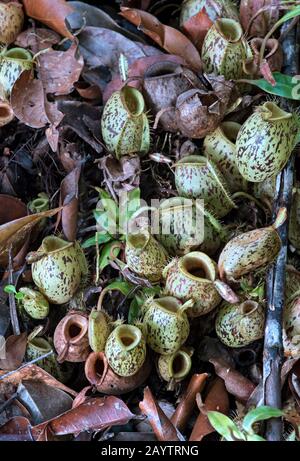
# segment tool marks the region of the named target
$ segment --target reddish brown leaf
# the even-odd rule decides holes
[[[77,228],[78,202],[79,191],[78,190],[78,185],[81,171],[81,167],[79,165],[71,172],[65,177],[61,183],[60,190],[60,205],[62,205],[63,209],[61,212],[61,218],[63,231],[65,236],[67,240],[72,241],[76,240]]]
[[[66,392],[75,397],[77,396],[77,392],[69,388],[54,378],[44,370],[38,366],[34,364],[30,364],[25,367],[20,369],[6,377],[1,380],[4,382],[10,383],[16,386],[23,380],[28,380],[41,381],[46,384],[60,389]],[[0,377],[7,373],[0,370]]]
[[[11,245],[12,247],[12,254],[15,256],[18,252],[24,243],[28,235],[36,224],[42,219],[53,216],[62,208],[57,208],[52,210],[51,210],[40,213],[34,214],[17,219],[7,223],[0,226],[0,266],[2,265],[6,266],[8,261],[8,254]]]
[[[199,415],[194,426],[192,433],[190,437],[189,441],[200,441],[207,435],[215,431],[213,427],[210,424],[206,415],[207,411],[217,411],[222,413],[228,416],[229,410],[229,400],[227,392],[223,380],[219,378],[216,378],[213,383],[208,393],[204,403],[203,410]]]
[[[4,370],[13,370],[20,366],[23,361],[26,350],[27,342],[27,336],[26,332],[19,335],[12,335],[7,338],[5,345],[5,358],[0,359],[0,368]]]
[[[82,56],[76,57],[77,51],[77,46],[74,42],[71,47],[66,51],[60,51],[50,50],[40,55],[38,59],[38,69],[40,77],[42,81],[45,92],[57,95],[63,95],[68,94],[74,89],[74,83],[78,81],[84,64]]]
[[[182,440],[182,436],[169,419],[160,407],[154,398],[150,389],[147,386],[144,391],[144,397],[143,401],[138,404],[141,410],[148,418],[150,424],[156,436],[158,441],[178,441]]]
[[[176,410],[171,419],[172,423],[182,432],[184,431],[187,424],[192,414],[194,408],[196,404],[196,395],[201,392],[204,387],[208,375],[206,372],[201,374],[194,374],[192,377],[186,390],[182,396],[180,402],[177,407]]]
[[[32,441],[33,439],[31,435],[30,427],[30,423],[28,419],[21,416],[17,416],[12,418],[6,423],[0,427],[0,441]]]
[[[216,374],[224,380],[227,391],[231,394],[235,396],[236,399],[242,403],[246,403],[256,387],[250,380],[245,377],[239,372],[229,365],[228,363],[221,359],[214,358],[209,361],[214,365]]]
[[[260,66],[260,72],[263,77],[273,86],[277,85],[276,84],[276,82],[274,78],[271,70],[269,64],[265,58],[261,63]]]
[[[170,53],[180,56],[195,70],[200,71],[202,67],[201,59],[198,51],[188,38],[178,30],[163,24],[154,16],[149,13],[136,9],[123,7],[120,14],[135,25],[147,35],[151,37],[156,43]]]
[[[102,93],[100,88],[96,85],[90,85],[89,83],[83,82],[77,82],[73,85],[79,94],[83,99],[92,100],[96,100],[101,99]]]
[[[29,48],[35,51],[38,47],[37,52],[45,49],[50,48],[54,45],[59,43],[61,39],[60,35],[53,31],[48,29],[43,28],[29,28],[19,34],[16,41],[15,40],[15,45],[24,48]]]
[[[193,16],[182,25],[183,30],[191,40],[199,51],[201,51],[203,42],[206,35],[213,23],[209,17],[206,11],[205,7],[199,12]]]
[[[90,431],[102,430],[110,426],[126,424],[134,416],[122,400],[113,396],[105,397],[91,398],[78,406],[50,420],[32,428],[32,433],[37,440],[43,440],[46,433],[50,431],[55,436],[79,433],[85,431]]]
[[[74,38],[68,29],[67,29],[65,21],[66,17],[75,10],[64,0],[22,0],[24,5],[25,11],[28,16],[39,21],[60,34],[64,36],[70,38]]]

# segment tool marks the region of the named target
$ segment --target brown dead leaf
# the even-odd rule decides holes
[[[62,35],[69,38],[73,38],[73,36],[66,26],[65,20],[68,15],[74,12],[74,9],[64,0],[22,0],[26,14],[30,17],[37,20],[46,25],[50,28]]]
[[[5,347],[5,358],[0,359],[0,368],[4,370],[13,370],[19,367],[23,361],[26,350],[27,342],[27,334],[28,333],[24,332],[19,335],[13,335],[9,336],[6,340]]]
[[[144,11],[132,8],[121,7],[121,15],[136,26],[146,34],[152,38],[156,43],[168,52],[182,57],[188,63],[190,67],[197,71],[201,71],[202,67],[201,59],[198,51],[188,38],[178,30],[163,24],[153,15]]]
[[[74,83],[78,81],[84,64],[82,56],[76,57],[77,51],[77,46],[74,42],[67,51],[62,51],[50,50],[40,55],[38,59],[38,69],[40,78],[42,81],[45,92],[57,95],[65,95],[71,93],[74,87]]]
[[[196,405],[196,395],[202,391],[205,385],[208,375],[206,372],[201,374],[194,374],[191,378],[187,388],[184,393],[181,397],[180,402],[177,407],[171,419],[172,423],[182,432],[184,431],[189,420]]]
[[[213,358],[209,361],[214,365],[216,374],[224,380],[227,391],[231,394],[234,395],[236,399],[242,403],[246,403],[257,386],[248,379],[222,359]]]
[[[49,432],[55,436],[79,433],[85,431],[93,431],[102,430],[110,426],[127,424],[134,416],[122,400],[113,396],[104,397],[91,398],[74,408],[46,422],[32,428],[32,432],[35,438],[40,441],[44,440]]]
[[[6,266],[8,262],[8,256],[10,247],[12,246],[12,253],[14,257],[18,252],[24,243],[28,235],[33,228],[41,219],[46,218],[53,216],[61,210],[61,208],[57,208],[55,209],[23,217],[7,223],[0,226],[0,266]]]
[[[203,409],[204,411],[200,413],[196,421],[191,435],[189,441],[200,441],[207,435],[215,431],[213,427],[210,424],[206,414],[207,411],[217,411],[222,413],[228,416],[229,410],[229,400],[227,392],[225,387],[224,382],[221,378],[216,378],[212,384],[210,389],[204,402]]]
[[[8,376],[2,378],[2,381],[13,384],[13,385],[18,386],[21,381],[26,380],[33,380],[37,382],[40,381],[50,386],[55,387],[64,391],[75,397],[77,396],[77,392],[76,392],[63,384],[57,380],[40,367],[34,364],[30,364],[25,367],[18,370]],[[0,370],[0,377],[7,373]]]
[[[61,39],[60,35],[53,31],[49,29],[41,28],[29,28],[19,34],[15,42],[15,45],[24,48],[30,48],[33,52],[39,51],[50,48],[54,45],[58,44]]]
[[[203,9],[189,19],[182,25],[182,29],[191,40],[198,50],[201,51],[203,42],[206,35],[213,23],[206,12],[205,6]]]
[[[12,418],[0,427],[0,441],[33,441],[30,430],[31,426],[29,420],[22,416],[17,416]]]
[[[90,85],[89,83],[83,82],[75,82],[74,86],[76,90],[83,99],[91,100],[92,101],[101,99],[102,95],[101,89],[96,85]]]
[[[25,71],[16,82],[13,88],[11,96],[11,103],[16,117],[23,123],[34,128],[41,128],[45,126],[49,123],[52,125],[57,126],[61,122],[63,115],[57,108],[55,103],[51,103],[46,99],[42,81],[37,79],[34,79],[30,71]]]
[[[73,241],[76,239],[77,229],[78,203],[78,198],[79,194],[78,185],[81,171],[81,167],[79,165],[65,177],[61,183],[60,190],[60,204],[63,208],[60,214],[62,224],[62,228],[65,236],[68,241]]]
[[[156,401],[149,387],[146,387],[144,391],[144,399],[139,404],[142,413],[146,415],[151,426],[156,436],[158,441],[181,441],[184,439],[178,430],[177,430],[169,419],[160,407]]]

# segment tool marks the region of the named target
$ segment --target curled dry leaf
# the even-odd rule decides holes
[[[12,255],[15,256],[18,252],[24,243],[28,235],[34,227],[40,220],[53,216],[61,210],[61,208],[57,208],[55,209],[23,217],[12,221],[7,223],[0,226],[0,266],[6,266],[8,262],[8,256],[10,247],[12,247]]]
[[[77,82],[73,84],[76,90],[83,99],[91,100],[92,101],[101,99],[102,93],[100,89],[97,85],[90,85],[89,83],[83,82]]]
[[[74,434],[86,431],[99,431],[111,426],[127,424],[134,416],[122,400],[113,396],[104,397],[91,398],[74,408],[52,419],[32,428],[32,432],[36,440],[44,440],[48,431],[55,436]]]
[[[67,27],[65,21],[66,17],[74,11],[73,7],[69,3],[64,0],[22,0],[26,14],[30,17],[37,20],[62,35],[69,38],[73,38],[73,36]]]
[[[213,358],[209,361],[214,365],[216,374],[223,379],[227,390],[230,394],[234,395],[236,399],[242,403],[246,403],[257,386],[248,379],[222,359]]]
[[[4,382],[10,383],[16,386],[24,380],[33,380],[36,382],[40,381],[50,386],[55,387],[62,390],[75,397],[77,396],[77,392],[76,392],[63,384],[54,378],[48,373],[44,370],[38,366],[34,364],[29,364],[22,368],[9,375],[2,378],[1,377],[7,373],[3,371],[0,371],[0,380]]]
[[[196,71],[201,71],[202,67],[201,59],[199,53],[193,44],[186,36],[176,29],[161,23],[156,17],[151,14],[138,9],[121,7],[121,15],[136,26],[146,34],[152,38],[156,43],[170,53],[180,56]]]
[[[196,398],[197,394],[203,390],[208,375],[206,372],[201,374],[194,374],[190,380],[187,388],[183,394],[177,407],[171,419],[171,421],[174,425],[180,432],[184,432],[184,431],[193,411],[196,404]]]
[[[124,190],[128,191],[133,189],[139,187],[140,179],[140,170],[141,172],[140,158],[137,156],[130,157],[124,156],[119,160],[111,156],[107,156],[102,158],[99,164],[101,168],[105,173],[106,179],[111,182],[113,187],[116,192]]]
[[[146,387],[144,391],[144,399],[138,404],[143,414],[147,416],[150,424],[156,436],[158,441],[180,441],[184,440],[182,436],[178,430],[174,426],[155,400],[149,387]]]
[[[189,441],[200,441],[207,435],[215,431],[213,427],[210,424],[206,414],[209,411],[217,411],[222,413],[228,416],[229,410],[229,400],[227,392],[225,387],[224,382],[221,378],[216,378],[212,384],[205,399],[202,411],[200,413],[196,421],[191,435]]]
[[[187,21],[183,23],[182,28],[186,34],[191,40],[199,51],[201,51],[203,42],[206,35],[208,31],[213,24],[212,20],[209,17],[206,11],[205,7],[195,15],[189,18]]]
[[[0,359],[0,368],[3,370],[13,370],[20,366],[23,360],[26,351],[27,341],[27,335],[25,331],[19,335],[12,335],[7,338],[5,344],[5,358]]]
[[[45,126],[49,123],[54,127],[58,126],[64,116],[57,108],[55,103],[51,103],[46,99],[42,81],[37,79],[34,79],[30,71],[24,71],[16,82],[13,88],[11,96],[11,103],[16,117],[23,123],[34,128],[41,128]]]
[[[82,167],[78,166],[65,177],[61,183],[60,190],[60,204],[63,208],[60,214],[62,224],[62,228],[65,236],[67,240],[71,241],[75,241],[77,232],[78,201],[79,192],[78,187],[79,180]]]
[[[67,51],[62,51],[50,50],[40,55],[38,59],[38,68],[40,79],[42,80],[44,89],[46,93],[50,93],[56,95],[63,95],[68,94],[74,89],[74,83],[78,81],[84,65],[82,56],[77,56],[77,46],[74,42]]]

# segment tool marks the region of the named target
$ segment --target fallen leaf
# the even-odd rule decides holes
[[[46,99],[42,81],[34,78],[33,77],[30,71],[24,71],[21,75],[13,87],[11,97],[11,103],[16,117],[23,123],[34,128],[41,128],[45,126],[49,123],[55,126],[58,126],[64,116],[57,108],[55,103],[51,103]]]
[[[22,0],[26,14],[30,17],[37,20],[62,35],[69,38],[73,38],[73,36],[67,27],[65,21],[66,17],[75,10],[64,0]]]
[[[101,110],[99,107],[95,107],[87,103],[78,101],[67,101],[62,100],[58,102],[58,108],[64,115],[63,126],[72,129],[75,133],[92,147],[97,153],[101,153],[103,149],[100,142],[101,136],[101,126],[100,122],[101,116]]]
[[[29,28],[19,34],[15,42],[15,45],[24,48],[29,48],[32,50],[36,50],[36,47],[38,47],[38,51],[42,51],[42,50],[50,48],[54,45],[58,44],[61,39],[60,35],[53,31],[49,29],[41,28]]]
[[[75,241],[77,232],[78,201],[79,194],[78,185],[81,171],[81,167],[79,165],[65,177],[61,183],[60,190],[60,204],[63,208],[61,212],[60,211],[61,216],[62,228],[65,236],[68,241]]]
[[[45,92],[56,95],[63,95],[68,94],[74,90],[74,83],[78,81],[84,65],[82,56],[76,57],[77,51],[77,46],[74,42],[67,51],[62,51],[50,50],[41,54],[38,58],[38,70],[40,78],[42,81]]]
[[[120,26],[111,16],[99,7],[96,7],[83,2],[77,1],[71,1],[67,3],[69,3],[74,9],[76,13],[69,15],[67,19],[69,24],[71,25],[72,29],[80,29],[85,23],[85,27],[102,27],[119,33],[131,40],[141,42],[145,41],[137,34]]]
[[[121,54],[125,55],[129,65],[139,58],[153,55],[162,54],[159,50],[153,47],[144,45],[133,41],[115,31],[99,27],[86,27],[79,35],[79,39],[80,51],[85,61],[85,69],[83,73],[84,79],[90,83],[98,85],[104,92],[105,87],[112,77],[119,75],[119,59]],[[109,75],[103,79],[103,69],[109,69]]]
[[[62,137],[58,154],[60,160],[66,172],[68,173],[72,172],[75,168],[80,166],[84,160],[78,151],[78,145],[75,143],[70,143],[64,142],[64,141],[63,137]]]
[[[33,380],[37,382],[40,381],[50,386],[52,386],[62,390],[75,397],[77,396],[77,392],[76,392],[63,384],[54,378],[44,370],[35,364],[31,364],[18,370],[3,378],[1,378],[7,372],[0,371],[0,381],[11,383],[18,386],[21,381],[26,380]]]
[[[55,387],[46,384],[40,381],[30,380],[24,380],[18,387],[18,400],[30,411],[32,424],[39,424],[48,420],[72,408],[73,399],[64,391]]]
[[[210,389],[205,399],[203,409],[204,411],[200,413],[196,421],[191,435],[189,441],[192,442],[196,441],[200,441],[207,435],[215,431],[215,430],[210,424],[206,414],[209,411],[217,411],[222,413],[228,416],[229,410],[229,400],[227,392],[223,380],[217,377],[212,384]]]
[[[7,338],[5,344],[5,358],[0,359],[0,368],[3,370],[13,370],[19,367],[23,361],[25,355],[27,343],[27,334],[28,333],[24,332],[19,335],[12,335]]]
[[[227,390],[230,394],[234,395],[236,399],[242,403],[246,403],[257,386],[248,379],[222,359],[213,358],[209,361],[214,365],[216,374],[223,379]]]
[[[76,90],[83,99],[91,100],[92,101],[101,99],[102,95],[101,89],[96,85],[90,85],[89,83],[85,82],[75,82],[74,86]]]
[[[156,43],[170,53],[180,56],[196,71],[201,71],[202,67],[201,59],[198,51],[188,38],[178,30],[166,25],[162,24],[156,17],[149,13],[137,9],[122,7],[120,15],[130,21],[147,35],[151,37]]]
[[[26,418],[21,416],[17,416],[11,419],[0,427],[0,441],[33,441],[30,428],[31,428],[30,421]]]
[[[151,426],[156,436],[158,441],[183,441],[184,439],[180,433],[175,427],[160,407],[154,398],[151,391],[149,387],[146,387],[144,391],[144,399],[139,404],[142,413],[146,415]]]
[[[206,35],[208,31],[213,24],[213,21],[209,17],[206,11],[205,6],[204,8],[185,22],[183,23],[182,28],[186,34],[191,40],[198,50],[201,51],[203,42]]]
[[[206,372],[201,374],[194,374],[190,380],[187,388],[181,397],[180,402],[177,406],[176,410],[171,419],[171,421],[174,425],[179,431],[184,432],[184,431],[189,420],[196,405],[196,397],[199,392],[200,394],[205,385],[208,375]]]
[[[62,208],[55,208],[57,209],[50,210],[43,212],[26,216],[22,218],[17,219],[7,223],[0,226],[0,266],[6,266],[8,262],[8,256],[10,247],[12,246],[12,253],[14,257],[18,252],[27,238],[28,234],[33,228],[41,219],[50,217],[55,215]]]
[[[129,157],[125,156],[119,160],[111,156],[107,156],[102,158],[99,164],[102,170],[105,174],[106,180],[113,184],[112,186],[116,193],[126,190],[127,191],[131,190],[139,186],[140,180],[140,174],[141,170],[140,159],[138,156]]]
[[[78,406],[48,421],[36,426],[32,427],[32,433],[37,440],[45,440],[45,436],[47,431],[56,436],[70,434],[74,434],[85,431],[99,431],[111,426],[127,424],[134,416],[122,400],[113,396],[101,397],[91,398]]]

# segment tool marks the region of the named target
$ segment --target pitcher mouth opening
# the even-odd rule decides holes
[[[235,145],[238,134],[241,127],[241,125],[235,122],[223,122],[220,127],[224,135],[231,143]]]
[[[142,335],[141,331],[136,327],[132,325],[120,325],[117,329],[117,338],[121,346],[122,346],[123,350],[129,351],[131,350],[138,345],[141,339]]]
[[[166,312],[170,314],[175,314],[178,312],[179,308],[178,302],[176,298],[170,297],[166,297],[164,298],[154,299],[155,303],[162,309]]]
[[[232,19],[223,18],[216,21],[215,24],[216,28],[221,35],[229,42],[232,43],[236,43],[240,40],[241,40],[243,33],[242,29],[239,23]]]
[[[256,311],[256,310],[258,307],[258,303],[254,301],[248,300],[249,301],[245,301],[241,306],[241,310],[242,314],[247,315],[249,315]]]
[[[125,86],[121,91],[121,96],[123,103],[130,115],[136,117],[141,115],[144,111],[145,106],[143,97],[141,93],[136,89],[132,87]]]
[[[71,343],[75,343],[79,341],[79,340],[83,338],[87,332],[88,327],[86,319],[82,319],[78,316],[74,317],[72,317],[67,321],[66,330],[66,334],[68,338],[68,339]]]
[[[190,357],[186,352],[182,351],[178,351],[175,355],[172,362],[171,363],[171,373],[170,373],[173,378],[178,379],[182,378],[187,375],[191,367],[191,361]]]
[[[71,242],[67,242],[62,239],[58,237],[52,236],[48,236],[44,238],[42,245],[43,250],[47,253],[51,253],[65,249],[73,245],[73,243]]]
[[[180,268],[184,274],[191,278],[195,280],[208,280],[213,282],[216,276],[214,267],[210,261],[205,261],[206,255],[200,255],[196,252],[183,256],[180,262]]]

